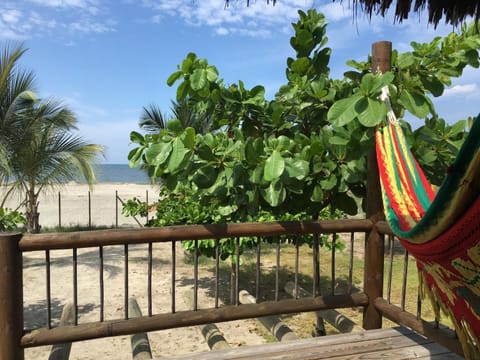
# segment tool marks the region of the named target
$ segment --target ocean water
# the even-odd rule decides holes
[[[131,168],[126,164],[96,164],[96,171],[97,181],[100,183],[114,182],[127,183],[147,184],[152,183],[146,172],[138,168]]]

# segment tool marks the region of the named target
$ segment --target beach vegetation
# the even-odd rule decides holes
[[[480,38],[473,24],[443,38],[437,37],[427,44],[411,43],[412,51],[401,53],[393,50],[392,71],[383,74],[370,72],[371,58],[361,61],[347,61],[350,68],[340,80],[330,78],[329,62],[332,49],[327,47],[326,18],[314,10],[299,11],[299,21],[293,24],[294,34],[290,41],[296,56],[287,59],[287,83],[280,87],[273,100],[266,100],[264,87],[260,85],[247,89],[242,81],[227,86],[215,66],[193,53],[189,53],[167,81],[170,86],[178,82],[176,102],[187,101],[193,112],[211,117],[212,131],[203,134],[190,127],[185,128],[174,123],[154,134],[131,133],[131,141],[137,146],[129,154],[130,166],[144,165],[153,179],[160,179],[166,191],[179,195],[188,191],[201,205],[216,201],[233,221],[246,219],[264,209],[274,214],[306,212],[312,218],[326,207],[351,215],[357,214],[365,204],[356,200],[366,198],[366,155],[374,148],[374,129],[385,124],[387,107],[379,98],[382,88],[388,87],[392,109],[403,124],[421,165],[426,165],[427,175],[436,186],[441,179],[433,174],[444,174],[444,169],[453,158],[466,134],[465,120],[449,126],[437,115],[431,97],[441,96],[453,77],[460,77],[466,66],[479,67],[478,53]],[[407,113],[425,121],[424,125],[414,130],[404,121]]]
[[[188,197],[190,205],[201,218],[184,212],[198,221],[260,221],[266,213],[268,219],[281,220],[287,213],[296,219],[318,219],[325,208],[332,214],[356,215],[365,208],[367,168],[366,157],[374,148],[375,129],[386,124],[387,106],[379,97],[385,87],[389,90],[392,109],[400,121],[420,163],[432,183],[438,185],[446,168],[453,159],[467,133],[466,122],[461,120],[451,125],[439,118],[431,98],[441,96],[454,77],[460,77],[467,66],[479,68],[480,37],[473,23],[443,38],[437,37],[429,43],[411,43],[412,50],[404,53],[393,50],[391,71],[384,73],[371,73],[372,59],[368,57],[362,61],[347,61],[348,70],[342,79],[331,79],[329,65],[332,49],[327,47],[326,20],[322,14],[310,9],[307,13],[299,10],[299,21],[292,24],[295,33],[289,41],[296,56],[287,58],[286,82],[277,92],[273,100],[266,99],[264,86],[260,85],[248,89],[243,82],[227,84],[220,77],[217,68],[190,52],[166,82],[171,86],[177,83],[176,102],[187,101],[192,112],[210,117],[211,125],[210,132],[201,133],[190,127],[185,128],[174,123],[154,133],[143,135],[135,131],[131,132],[131,140],[136,146],[129,154],[130,165],[146,167],[150,178],[162,181],[162,189],[170,200],[179,204]],[[423,120],[425,124],[414,130],[404,119],[414,117]],[[157,226],[169,222],[165,210],[160,210]],[[230,257],[235,262],[233,242],[224,245],[231,248]],[[211,244],[199,242],[198,246],[207,248]],[[247,247],[242,240],[240,247]]]
[[[14,210],[6,208],[0,208],[0,231],[2,232],[19,230],[20,227],[26,223],[26,218],[21,212]]]
[[[77,118],[70,108],[55,99],[38,99],[34,91],[33,73],[20,69],[17,62],[26,50],[21,46],[12,49],[6,48],[3,52],[0,61],[0,149],[0,184],[9,188],[0,204],[2,207],[8,197],[16,193],[20,195],[19,207],[25,207],[26,227],[27,232],[40,232],[38,205],[38,198],[40,193],[67,181],[78,179],[79,174],[91,186],[95,181],[94,164],[98,156],[103,153],[103,146],[88,143],[76,133]]]

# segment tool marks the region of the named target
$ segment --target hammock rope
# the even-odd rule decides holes
[[[376,130],[376,150],[385,216],[393,231],[407,250],[416,258],[422,294],[427,295],[434,304],[438,303],[443,312],[452,320],[467,359],[480,359],[480,154],[480,115],[475,121],[455,160],[449,168],[445,178],[436,194],[408,147],[403,131],[390,106],[387,89],[382,91],[381,99],[387,104],[387,125]]]

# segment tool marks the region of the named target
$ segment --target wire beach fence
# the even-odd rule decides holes
[[[71,227],[79,227],[90,229],[101,227],[143,227],[152,215],[150,212],[146,217],[127,217],[122,214],[122,209],[127,200],[135,198],[147,203],[148,208],[158,200],[159,189],[154,185],[122,183],[99,183],[91,191],[86,184],[69,183],[58,190],[39,195],[38,207],[40,215],[39,219],[40,225],[44,228],[56,228],[61,229]],[[17,209],[21,199],[12,196],[5,205],[6,208]],[[0,188],[0,195],[6,191]],[[22,207],[18,211],[25,211]]]
[[[116,228],[127,225],[125,221],[128,217],[123,216],[122,209],[126,201],[122,200],[119,194],[118,190],[115,190],[115,220],[112,224]],[[88,202],[87,203],[88,217],[88,221],[87,225],[88,229],[93,229],[94,226],[102,225],[107,226],[107,224],[95,224],[92,214],[92,195],[89,190],[87,193]],[[148,223],[149,217],[148,212],[145,218],[138,215],[130,217],[139,227],[143,227],[144,225]],[[62,229],[62,196],[61,192],[58,192],[58,228]],[[147,189],[145,192],[145,200],[147,208],[149,207],[149,193]]]

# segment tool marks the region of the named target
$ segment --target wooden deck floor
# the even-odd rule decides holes
[[[197,360],[210,359],[253,359],[298,360],[331,359],[337,360],[344,359],[386,359],[390,360],[405,359],[462,359],[464,358],[450,352],[443,347],[403,327],[398,327],[354,333],[344,334],[308,339],[297,340],[286,342],[252,346],[247,346],[204,353],[198,353],[166,358],[162,357],[161,359],[193,359]]]

